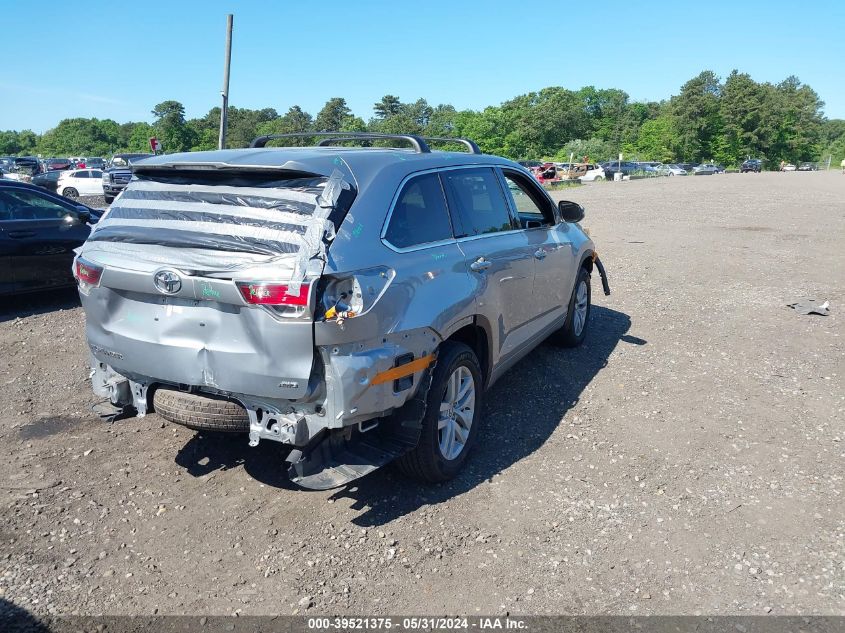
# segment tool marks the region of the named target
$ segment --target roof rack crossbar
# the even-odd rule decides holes
[[[423,138],[415,135],[350,132],[297,132],[290,133],[260,136],[254,139],[250,145],[251,148],[264,148],[269,140],[288,138],[299,138],[322,137],[316,146],[327,146],[339,141],[362,140],[399,140],[404,141],[411,145],[416,153],[430,153],[430,148]]]
[[[437,137],[424,137],[424,141],[449,142],[462,144],[473,154],[481,154],[483,153],[479,147],[474,141],[465,138]]]

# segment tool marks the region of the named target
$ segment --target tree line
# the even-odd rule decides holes
[[[826,120],[822,112],[823,102],[811,87],[790,76],[778,84],[756,82],[747,74],[734,71],[723,81],[711,71],[704,71],[681,86],[679,93],[661,102],[635,102],[623,90],[586,87],[576,90],[550,86],[480,110],[458,110],[449,104],[431,105],[423,98],[407,103],[389,94],[373,105],[373,115],[367,122],[352,113],[343,97],[330,98],[315,117],[296,105],[283,114],[270,107],[261,110],[229,107],[227,145],[231,148],[245,147],[258,135],[316,131],[361,131],[420,134],[426,136],[460,136],[474,139],[485,152],[517,159],[545,159],[568,160],[570,154],[595,161],[615,158],[620,153],[629,159],[669,162],[715,162],[734,167],[748,157],[763,159],[771,167],[781,162],[824,161],[831,155],[835,165],[845,156],[845,119]],[[39,154],[43,156],[95,155],[106,156],[119,152],[149,152],[148,138],[156,136],[166,152],[209,150],[217,147],[220,107],[212,108],[205,116],[187,120],[183,104],[169,99],[154,106],[152,123],[78,118],[66,119],[40,136],[30,131],[0,131],[0,155]],[[311,142],[306,139],[295,139],[287,144],[301,145]]]

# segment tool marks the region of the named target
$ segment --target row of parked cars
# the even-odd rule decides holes
[[[665,164],[655,161],[642,162],[638,161],[608,161],[601,163],[591,163],[585,162],[579,163],[520,161],[522,165],[529,169],[541,183],[571,180],[577,180],[581,182],[590,182],[614,179],[616,173],[620,173],[622,177],[639,176],[672,176],[692,174],[697,175],[709,175],[726,172],[723,165],[683,163],[679,164]]]
[[[657,161],[628,161],[617,160],[598,163],[583,162],[579,163],[528,161],[520,161],[520,164],[529,169],[541,183],[546,183],[576,180],[582,182],[589,182],[613,179],[618,172],[622,177],[639,176],[665,176],[706,175],[725,173],[726,169],[723,165],[710,163],[701,164],[695,163],[682,163],[664,164]],[[759,159],[748,159],[741,164],[740,173],[758,172],[763,171],[763,161]],[[781,171],[814,171],[818,169],[817,163],[803,162],[797,167],[793,164],[781,164]]]
[[[103,196],[109,204],[126,185],[131,177],[130,164],[135,161],[152,156],[148,154],[115,154],[108,163],[102,158],[56,158],[42,159],[34,157],[0,157],[0,178],[30,183],[47,190],[72,199],[91,196]]]

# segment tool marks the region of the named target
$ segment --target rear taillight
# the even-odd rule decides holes
[[[287,284],[237,282],[238,287],[245,301],[249,304],[271,306],[291,306],[304,307],[308,305],[308,298],[311,284],[301,283],[298,292],[293,292]]]
[[[95,288],[99,286],[101,278],[103,272],[103,268],[86,260],[81,257],[77,257],[74,266],[74,275],[78,282],[80,290],[86,294],[91,288]]]

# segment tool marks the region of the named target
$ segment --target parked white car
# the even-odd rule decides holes
[[[102,170],[94,169],[80,169],[78,170],[71,170],[62,172],[57,182],[57,193],[68,198],[76,198],[80,196],[103,196]]]
[[[669,164],[667,165],[662,165],[657,168],[658,172],[662,175],[668,176],[681,175],[687,175],[688,172],[684,169],[675,164]]]
[[[604,170],[601,165],[597,165],[589,164],[587,170],[587,171],[584,175],[580,177],[580,181],[583,182],[602,181],[606,179],[606,175]]]

